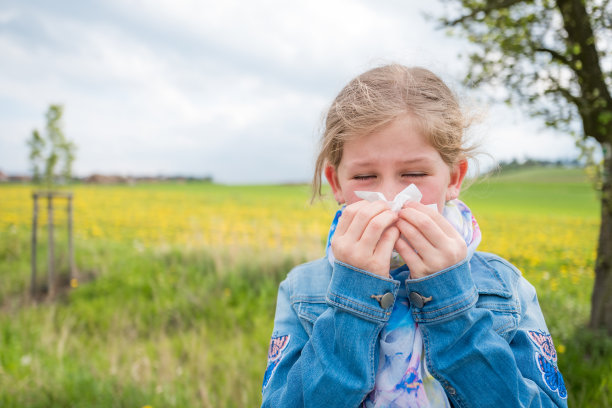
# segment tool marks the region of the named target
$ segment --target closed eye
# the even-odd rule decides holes
[[[427,175],[426,173],[406,173],[402,174],[402,177],[423,177]]]
[[[356,180],[367,180],[372,179],[376,177],[375,175],[357,175],[353,177]]]

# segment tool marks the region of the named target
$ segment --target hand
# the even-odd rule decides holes
[[[340,218],[332,240],[331,245],[335,258],[342,262],[384,277],[389,276],[391,254],[400,234],[398,228],[394,224],[398,219],[398,215],[389,209],[388,205],[382,201],[368,202],[363,200],[353,203],[345,208]]]
[[[399,219],[397,225],[401,234],[395,245],[396,250],[407,264],[412,279],[424,277],[456,264],[463,260],[467,255],[467,246],[464,240],[451,224],[435,209],[419,203],[407,203],[399,213]]]

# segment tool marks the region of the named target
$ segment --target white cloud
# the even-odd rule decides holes
[[[65,104],[65,131],[79,146],[75,168],[82,175],[93,171],[143,174],[163,171],[171,173],[213,174],[219,181],[236,182],[309,180],[317,131],[324,108],[351,77],[379,63],[392,61],[428,66],[454,85],[462,63],[455,58],[462,43],[446,38],[423,19],[413,2],[390,1],[382,4],[344,0],[315,0],[307,2],[258,1],[244,2],[235,0],[222,2],[187,0],[117,1],[70,4],[63,2],[13,3],[0,8],[0,112],[0,169],[7,171],[27,171],[25,140],[33,127],[43,128],[43,116],[49,103]],[[502,139],[490,149],[509,152]],[[495,130],[496,135],[506,135],[508,130]]]
[[[18,11],[13,9],[8,9],[10,10],[0,10],[0,24],[5,24],[9,23],[13,21],[19,16],[19,12]]]

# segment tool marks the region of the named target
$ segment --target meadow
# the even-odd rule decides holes
[[[274,313],[277,286],[293,265],[322,256],[327,232],[337,204],[327,199],[311,205],[308,186],[230,186],[196,183],[106,186],[70,185],[75,197],[75,240],[78,280],[67,284],[66,216],[60,201],[56,209],[57,258],[59,293],[52,299],[45,297],[46,240],[45,213],[41,218],[36,299],[30,298],[31,185],[0,185],[0,407],[252,407],[261,404],[261,386]],[[535,286],[559,355],[559,365],[568,387],[570,407],[612,407],[612,339],[585,329],[589,312],[599,220],[598,196],[580,169],[541,168],[489,177],[470,186],[461,197],[470,205],[484,232],[480,250],[494,252],[512,261]]]

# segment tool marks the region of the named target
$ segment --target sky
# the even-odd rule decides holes
[[[468,68],[462,55],[470,48],[466,41],[446,36],[435,21],[424,18],[424,11],[440,16],[443,11],[437,2],[398,1],[322,0],[296,1],[262,0],[245,1],[175,0],[96,0],[86,1],[2,0],[0,10],[0,170],[11,175],[29,173],[27,140],[35,128],[44,132],[46,111],[50,104],[64,105],[63,128],[66,136],[78,146],[73,172],[80,177],[91,174],[212,176],[215,181],[228,184],[283,183],[310,181],[325,111],[337,93],[351,78],[372,67],[391,62],[423,66],[441,76],[467,105],[483,113],[483,121],[470,132],[481,143],[483,151],[498,161],[516,158],[560,159],[575,158],[578,152],[571,137],[546,130],[541,123],[526,116],[519,107],[510,108],[492,102],[477,90],[463,88],[460,81]],[[482,155],[481,166],[489,167],[493,160]]]

